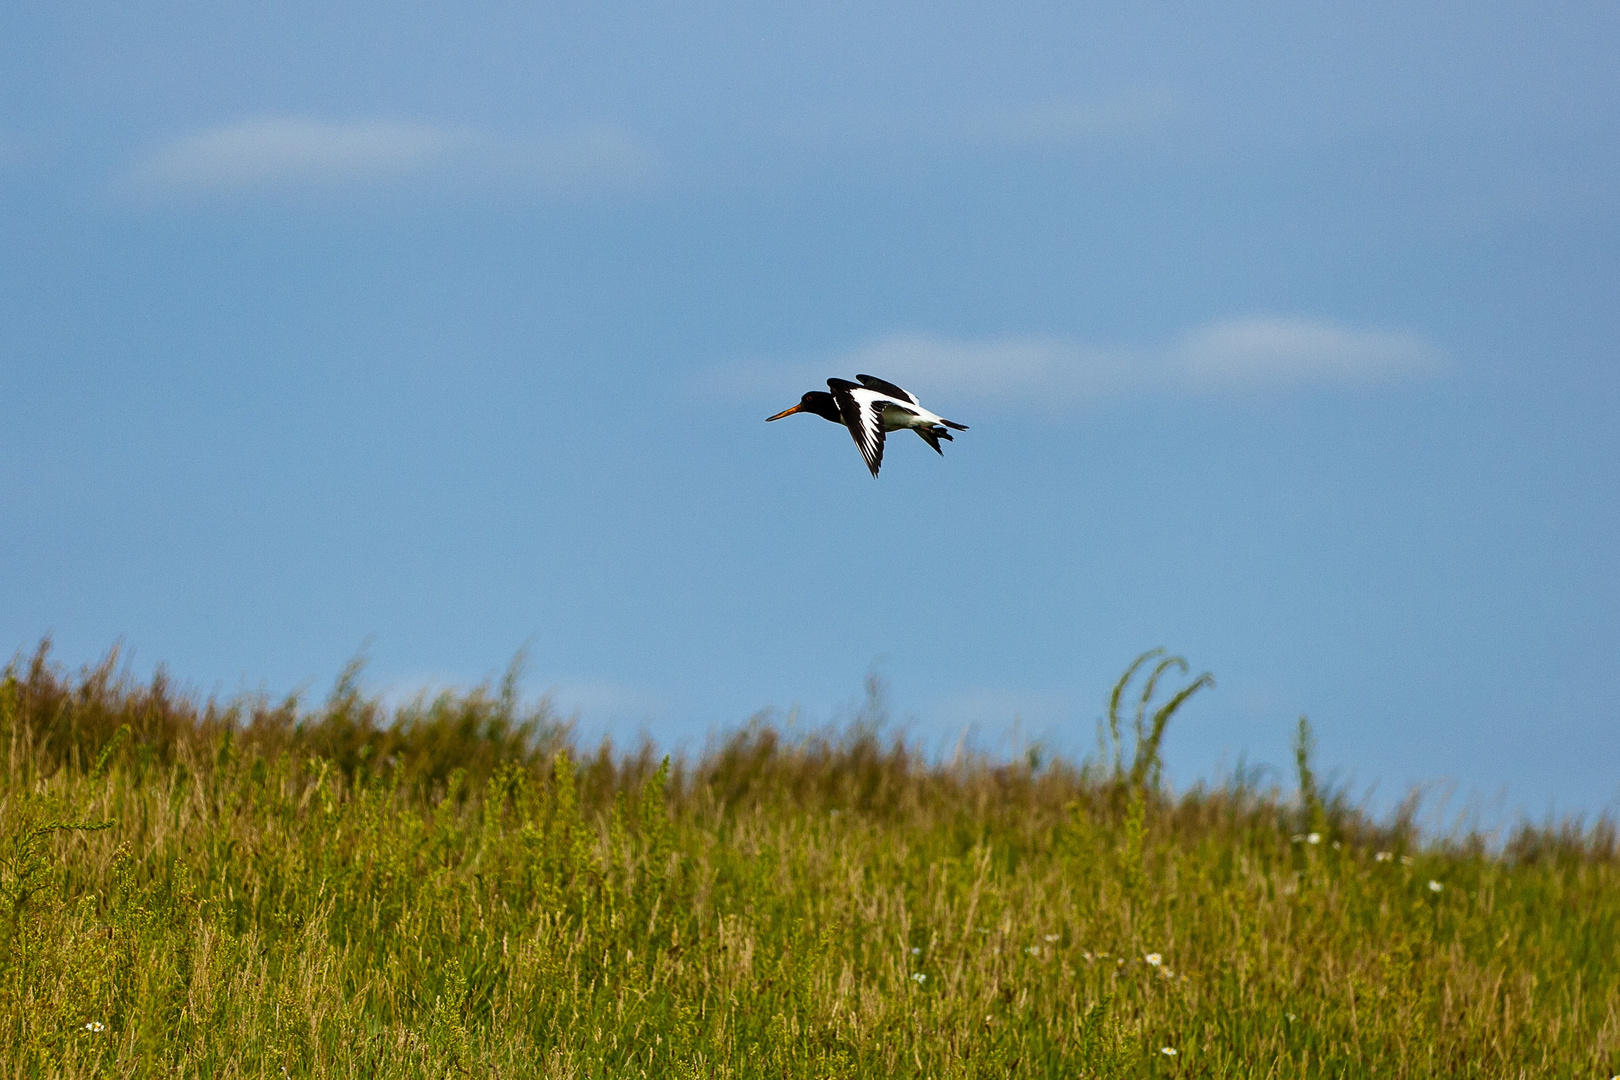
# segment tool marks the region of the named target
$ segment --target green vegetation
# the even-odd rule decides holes
[[[0,807],[0,1075],[939,1077],[1609,1076],[1620,1070],[1620,874],[1612,825],[1523,827],[1496,853],[1476,837],[1421,843],[1407,815],[1375,823],[1311,777],[1309,727],[1297,733],[1302,798],[1257,790],[1246,779],[1173,797],[1159,789],[1159,744],[1177,707],[1196,687],[1179,661],[1144,656],[1114,691],[1096,763],[926,761],[867,717],[842,733],[789,738],[765,722],[748,726],[693,762],[575,750],[567,726],[505,685],[386,710],[360,693],[352,670],[325,706],[191,700],[162,681],[137,685],[107,664],[73,676],[52,668],[43,650],[0,678],[0,752],[8,756]],[[1123,753],[1120,714],[1135,709],[1133,754]]]

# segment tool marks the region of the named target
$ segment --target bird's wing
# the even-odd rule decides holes
[[[869,375],[861,374],[856,377],[864,387],[913,405],[921,405],[914,395],[892,383]]]
[[[844,385],[848,388],[834,386],[833,395],[844,421],[873,476],[877,477],[881,465],[885,442],[885,434],[882,419],[884,396],[871,390]],[[830,385],[843,380],[828,380]]]

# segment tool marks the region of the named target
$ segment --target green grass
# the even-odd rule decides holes
[[[790,738],[765,723],[747,727],[695,760],[660,764],[651,752],[581,754],[545,707],[522,708],[512,686],[424,700],[392,713],[357,692],[353,671],[322,708],[264,701],[196,702],[162,681],[137,686],[108,664],[73,676],[52,668],[43,650],[0,679],[0,752],[8,756],[0,807],[0,1075],[951,1077],[1610,1076],[1620,1071],[1620,870],[1611,824],[1523,827],[1497,852],[1474,836],[1422,843],[1406,818],[1375,822],[1311,781],[1309,729],[1298,733],[1303,798],[1234,784],[1172,797],[1157,788],[1158,752],[1176,697],[1121,680],[1096,764],[926,760],[866,722],[836,734]],[[1128,695],[1139,700],[1130,760],[1117,740]],[[1182,667],[1144,664],[1130,673],[1149,683],[1184,677]]]

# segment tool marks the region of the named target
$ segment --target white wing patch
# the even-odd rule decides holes
[[[876,477],[881,466],[885,442],[883,408],[888,402],[887,396],[868,389],[836,390],[834,396],[845,422],[872,475]]]

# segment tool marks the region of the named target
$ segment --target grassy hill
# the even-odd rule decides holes
[[[1151,656],[1115,688],[1109,744],[1094,764],[925,760],[869,723],[835,734],[792,737],[756,723],[691,762],[579,749],[545,706],[521,707],[511,683],[389,710],[359,693],[351,672],[326,704],[190,700],[162,680],[136,685],[108,663],[74,675],[53,668],[43,650],[0,677],[0,1076],[733,1076],[737,1077],[1610,1076],[1620,1071],[1620,872],[1612,825],[1523,827],[1497,852],[1474,837],[1422,843],[1407,819],[1373,822],[1315,787],[1302,723],[1298,791],[1197,790],[1173,796],[1158,788],[1158,744],[1179,702],[1198,685]]]

